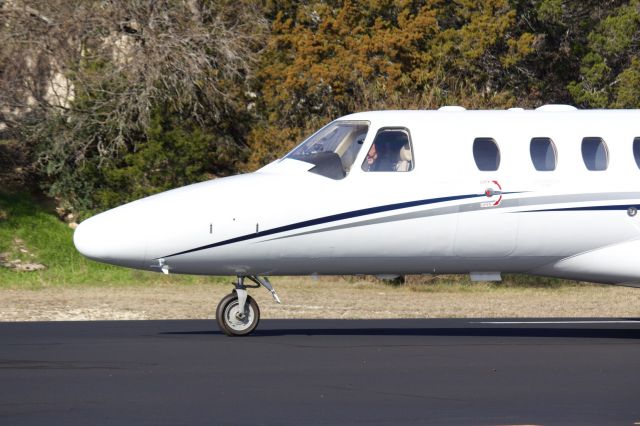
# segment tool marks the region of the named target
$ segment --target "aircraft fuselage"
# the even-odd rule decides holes
[[[385,111],[357,113],[340,119],[310,138],[312,142],[255,172],[191,185],[139,200],[92,217],[78,227],[73,240],[81,253],[94,260],[133,268],[183,274],[256,276],[326,274],[371,274],[375,275],[469,273],[482,277],[500,273],[522,273],[625,285],[640,283],[640,181],[640,111],[581,111],[559,108],[535,111]],[[381,165],[386,152],[393,152],[389,165]],[[330,138],[335,147],[328,150]]]

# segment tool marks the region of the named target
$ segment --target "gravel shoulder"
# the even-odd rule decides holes
[[[259,302],[262,318],[323,318],[327,319],[505,317],[640,317],[640,289],[594,285],[570,285],[553,288],[505,287],[484,284],[462,285],[394,285],[386,283],[337,278],[315,280],[307,277],[285,277],[272,280],[283,302],[278,306],[265,289],[251,289],[250,294]],[[133,286],[102,286],[92,287],[52,286],[34,290],[0,289],[0,321],[136,320],[149,319],[210,319],[215,317],[215,309],[219,300],[233,288],[230,284],[175,284],[159,283],[155,285]]]

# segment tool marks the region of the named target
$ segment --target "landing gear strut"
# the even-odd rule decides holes
[[[238,276],[235,285],[234,291],[222,299],[218,305],[216,312],[216,320],[222,332],[229,336],[241,336],[250,334],[258,325],[260,317],[260,312],[257,304],[254,299],[247,294],[247,288],[256,288],[262,286],[269,290],[277,303],[281,303],[279,297],[266,277],[252,276]],[[247,287],[244,283],[246,277],[257,285]]]

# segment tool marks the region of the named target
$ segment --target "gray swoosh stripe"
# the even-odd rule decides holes
[[[261,241],[263,242],[289,238],[306,235],[331,231],[358,227],[391,222],[409,220],[419,218],[430,217],[454,213],[458,213],[463,206],[457,205],[456,206],[442,207],[422,211],[393,215],[382,218],[370,219],[342,225],[333,226],[316,230],[308,231]]]
[[[283,236],[260,241],[258,242],[264,242],[290,238],[294,237],[339,230],[385,223],[437,216],[482,210],[491,210],[518,207],[537,206],[553,204],[563,204],[581,202],[612,201],[634,199],[640,199],[640,192],[618,192],[614,193],[607,193],[575,194],[542,196],[523,198],[504,199],[498,207],[481,207],[482,203],[476,202],[436,208],[414,212],[393,215],[381,218],[371,219],[340,225]]]
[[[609,201],[635,199],[640,198],[640,192],[614,192],[610,193],[597,193],[577,194],[557,195],[521,198],[520,206],[527,206],[539,204],[554,204],[580,202]]]

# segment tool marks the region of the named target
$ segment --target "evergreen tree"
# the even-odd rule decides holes
[[[250,137],[252,151],[247,168],[252,169],[277,158],[315,129],[334,118],[355,111],[376,108],[433,108],[444,104],[457,103],[469,107],[508,107],[514,104],[519,91],[519,64],[532,53],[534,38],[532,34],[518,30],[515,11],[506,0],[463,0],[452,2],[437,0],[376,0],[368,1],[346,0],[330,2],[283,3],[282,10],[272,4],[267,12],[273,17],[269,42],[262,56],[262,62],[256,78],[257,108],[263,120],[253,128]]]

